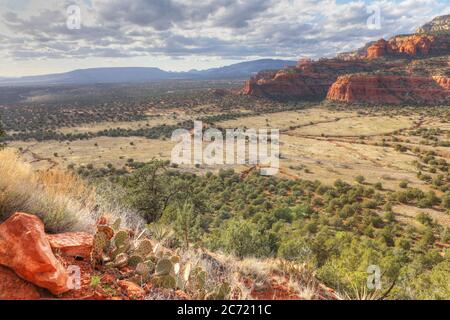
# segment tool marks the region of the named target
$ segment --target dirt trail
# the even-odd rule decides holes
[[[284,133],[288,134],[289,131],[291,131],[302,128],[306,127],[313,126],[320,124],[323,124],[337,122],[341,120],[346,119],[358,118],[360,116],[349,116],[347,117],[340,117],[330,120],[326,120],[308,123],[289,127],[289,128],[280,130],[280,133]]]

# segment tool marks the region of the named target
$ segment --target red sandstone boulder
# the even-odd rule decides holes
[[[450,103],[448,85],[449,80],[440,78],[436,79],[429,77],[414,77],[383,75],[346,75],[338,78],[336,82],[332,85],[327,95],[328,100],[350,103],[396,104],[409,103],[418,103],[432,105]]]
[[[7,268],[0,266],[0,300],[36,300],[42,298],[37,288],[32,284],[22,279],[18,276],[11,270]]]
[[[119,286],[123,291],[125,295],[133,299],[140,299],[144,297],[145,293],[144,289],[140,287],[140,286],[133,282],[125,280],[120,280],[118,283]]]
[[[0,264],[8,267],[22,278],[57,295],[69,291],[68,285],[68,275],[65,269],[62,265],[56,258],[53,253],[44,231],[44,226],[40,219],[35,216],[23,213],[16,213],[0,225]]]
[[[93,235],[83,232],[70,232],[68,233],[59,234],[51,235],[47,235],[47,238],[53,250],[72,257],[82,257],[86,259],[90,257],[90,254],[92,249],[93,239]]]

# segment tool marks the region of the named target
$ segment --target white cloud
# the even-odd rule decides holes
[[[331,0],[164,0],[63,0],[1,0],[0,5],[0,56],[2,60],[21,61],[29,59],[91,59],[95,57],[117,58],[126,57],[190,57],[199,60],[209,57],[213,59],[245,59],[261,57],[282,57],[287,58],[332,56],[339,52],[355,49],[368,41],[401,33],[408,33],[438,15],[449,13],[450,7],[446,0],[392,0],[370,1],[355,0],[346,2]],[[69,31],[66,26],[66,7],[76,3],[82,8],[82,29]],[[370,30],[366,24],[368,16],[367,5],[377,3],[381,9],[381,30]]]

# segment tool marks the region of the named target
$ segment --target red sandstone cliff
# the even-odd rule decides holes
[[[387,41],[382,39],[367,48],[367,59],[374,59],[386,56],[395,56],[424,57],[435,55],[444,54],[450,50],[450,36],[446,35],[413,35],[409,36],[401,36],[395,37]]]
[[[313,99],[321,99],[325,98],[329,88],[339,75],[352,72],[366,72],[372,69],[371,65],[364,61],[347,61],[336,59],[329,59],[315,62],[302,60],[297,67],[293,67],[276,71],[260,73],[245,82],[244,87],[240,93],[259,97],[282,98]]]
[[[381,104],[450,104],[449,96],[450,88],[450,67],[449,56],[450,52],[449,17],[441,17],[436,19],[426,28],[422,28],[423,32],[411,35],[394,37],[389,40],[382,39],[374,43],[368,44],[356,52],[343,54],[334,59],[321,59],[317,61],[301,60],[297,66],[276,71],[262,72],[253,77],[245,83],[241,93],[259,97],[307,100],[312,99],[322,99],[326,97],[330,100],[344,102],[363,102]],[[427,34],[426,30],[436,30]]]
[[[450,79],[445,77],[413,77],[382,75],[346,75],[338,78],[336,82],[332,85],[327,95],[327,99],[334,101],[351,103],[392,104],[410,103],[413,104],[419,103],[428,105],[432,104],[436,105],[449,103]]]

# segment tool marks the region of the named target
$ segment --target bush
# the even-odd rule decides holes
[[[399,187],[405,189],[408,187],[408,181],[404,180],[403,180],[399,183]]]
[[[285,241],[283,241],[278,250],[278,256],[285,259],[290,260],[301,262],[309,262],[313,259],[313,255],[308,243],[302,239],[292,239]]]
[[[291,221],[292,223],[292,213],[290,209],[288,208],[279,208],[274,211],[274,215],[276,219],[283,220],[290,223]]]
[[[255,225],[246,221],[230,221],[227,226],[222,232],[221,241],[224,250],[229,253],[233,254],[239,258],[251,256],[252,257],[258,257],[269,256],[276,252],[276,241],[273,235],[268,232],[262,233],[258,231]]]
[[[432,217],[428,214],[424,213],[421,213],[416,216],[417,221],[418,221],[424,225],[427,226],[429,226],[433,225],[433,221]]]
[[[365,177],[361,175],[358,175],[355,179],[355,181],[359,183],[359,184],[363,184],[365,181]]]

